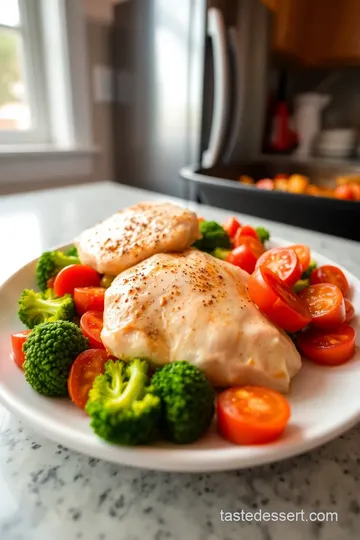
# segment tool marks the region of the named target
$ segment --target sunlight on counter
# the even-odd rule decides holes
[[[12,273],[41,253],[42,242],[42,238],[38,216],[34,213],[30,212],[24,212],[16,214],[0,216],[0,253],[10,255],[7,258],[6,265],[0,265],[0,284],[12,274]]]

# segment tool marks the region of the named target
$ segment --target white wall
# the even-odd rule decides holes
[[[120,3],[128,0],[84,0],[85,8],[88,17],[99,20],[104,20],[102,21],[110,22],[112,17],[112,4]]]

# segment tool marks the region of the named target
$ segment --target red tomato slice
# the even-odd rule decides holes
[[[340,289],[344,296],[347,296],[349,291],[349,285],[346,277],[342,271],[338,268],[334,266],[330,265],[325,265],[315,269],[310,276],[310,284],[313,285],[319,283],[331,283],[335,285]]]
[[[329,331],[315,329],[309,329],[300,334],[297,344],[304,355],[309,359],[316,363],[324,365],[333,366],[339,365],[344,363],[351,359],[355,351],[355,330],[350,326],[345,325]]]
[[[300,262],[302,268],[302,272],[304,272],[309,266],[311,258],[311,254],[310,249],[305,245],[300,244],[296,245],[288,246],[290,247],[288,248],[294,250]]]
[[[298,258],[294,250],[293,249],[279,248],[274,248],[265,252],[258,260],[256,264],[257,267],[261,266],[265,266],[271,269],[282,281],[291,286],[297,282],[302,273],[302,267]]]
[[[23,368],[23,364],[25,360],[25,355],[23,351],[23,345],[31,332],[31,330],[20,331],[12,334],[11,338],[13,353],[13,359],[16,365],[22,369]]]
[[[355,197],[354,193],[350,185],[348,184],[344,184],[346,185],[340,185],[335,188],[335,197],[339,199],[346,200],[353,200]]]
[[[345,303],[345,310],[346,314],[345,317],[345,321],[344,321],[346,325],[350,324],[350,323],[353,319],[355,315],[355,310],[353,305],[350,301],[350,300],[346,298],[344,299]]]
[[[100,336],[103,326],[103,312],[89,311],[81,316],[80,322],[80,326],[83,333],[89,340],[90,346],[94,348],[101,349],[105,348],[101,340]]]
[[[256,265],[257,257],[248,246],[244,244],[237,247],[228,255],[226,261],[232,264],[241,268],[250,274],[254,271]]]
[[[228,440],[236,444],[248,445],[268,443],[278,438],[284,430],[289,420],[291,412],[290,407],[286,399],[279,393],[273,390],[267,388],[252,386],[247,386],[243,387],[236,387],[227,389],[218,396],[217,403],[217,421],[218,429],[221,435]]]
[[[234,217],[229,217],[225,222],[223,225],[224,230],[225,230],[230,238],[234,237],[237,231],[241,226],[240,222]]]
[[[247,245],[251,250],[257,258],[265,252],[265,248],[261,242],[261,241],[252,237],[248,236],[240,236],[239,232],[235,234],[234,243],[235,247],[239,247],[241,245]]]
[[[256,182],[256,184],[255,184],[257,188],[267,190],[273,190],[274,188],[274,181],[268,178],[264,178],[266,179],[262,179]]]
[[[311,317],[305,304],[292,290],[288,285],[281,281],[279,277],[267,267],[263,266],[259,266],[249,278],[248,287],[249,295],[251,299],[270,320],[280,327],[290,332],[295,332],[305,327],[311,321]]]
[[[74,299],[76,310],[79,315],[83,315],[87,311],[104,311],[104,304],[105,288],[101,287],[88,287],[78,288],[78,287],[74,289]]]
[[[344,323],[346,314],[344,298],[342,293],[337,286],[329,283],[318,283],[320,284],[313,285],[305,289],[299,293],[299,297],[305,302],[312,317],[312,325],[322,328],[329,328],[339,326]]]
[[[88,398],[88,394],[96,377],[104,372],[104,364],[110,359],[115,359],[104,350],[98,349],[88,349],[80,354],[75,360],[71,368],[68,380],[68,389],[71,400],[80,408],[84,410]]]
[[[62,269],[57,275],[54,282],[54,294],[60,297],[67,293],[73,294],[75,287],[100,287],[100,275],[92,268],[88,266],[79,264],[73,264],[75,265],[70,265]]]
[[[245,236],[248,237],[252,237],[258,240],[259,240],[259,237],[255,229],[252,227],[248,225],[241,227],[238,234],[240,238]]]

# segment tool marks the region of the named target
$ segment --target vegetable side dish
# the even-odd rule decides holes
[[[333,188],[320,186],[311,183],[309,177],[298,174],[287,175],[289,174],[278,174],[273,179],[269,178],[265,178],[255,181],[252,177],[245,175],[239,176],[239,182],[247,185],[251,185],[260,189],[272,191],[280,191],[298,194],[318,196],[334,198],[346,200],[360,201],[360,178],[356,176],[339,177],[336,181],[337,186]]]
[[[39,291],[25,289],[19,299],[19,319],[28,329],[12,334],[13,358],[33,390],[46,397],[68,397],[89,416],[90,425],[98,436],[112,444],[131,445],[148,444],[161,438],[177,444],[190,444],[205,435],[216,417],[217,431],[234,444],[265,444],[279,438],[289,422],[291,411],[284,394],[290,390],[291,380],[302,367],[301,352],[309,360],[329,367],[350,361],[355,351],[355,330],[349,325],[355,314],[346,277],[339,268],[328,265],[318,267],[306,245],[267,249],[270,233],[265,229],[242,224],[233,216],[223,224],[202,219],[192,212],[169,203],[143,203],[120,212],[81,234],[67,252],[56,251],[43,253],[37,264],[36,275]]]

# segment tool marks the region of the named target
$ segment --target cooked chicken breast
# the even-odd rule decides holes
[[[75,241],[81,262],[95,268],[98,272],[113,276],[157,253],[168,252],[181,252],[193,244],[201,236],[196,214],[191,211],[170,203],[157,202],[157,203],[148,202],[139,204],[118,212],[101,223],[83,232]]]
[[[285,333],[277,328],[265,318],[249,298],[247,290],[248,274],[239,268],[194,249],[190,249],[181,254],[157,254],[119,275],[105,293],[104,327],[101,335],[104,345],[111,353],[120,358],[133,357],[144,357],[158,366],[178,360],[186,360],[198,366],[215,386],[228,386],[250,384],[263,385],[284,392],[289,389],[290,380],[301,367],[301,358],[292,342]]]

